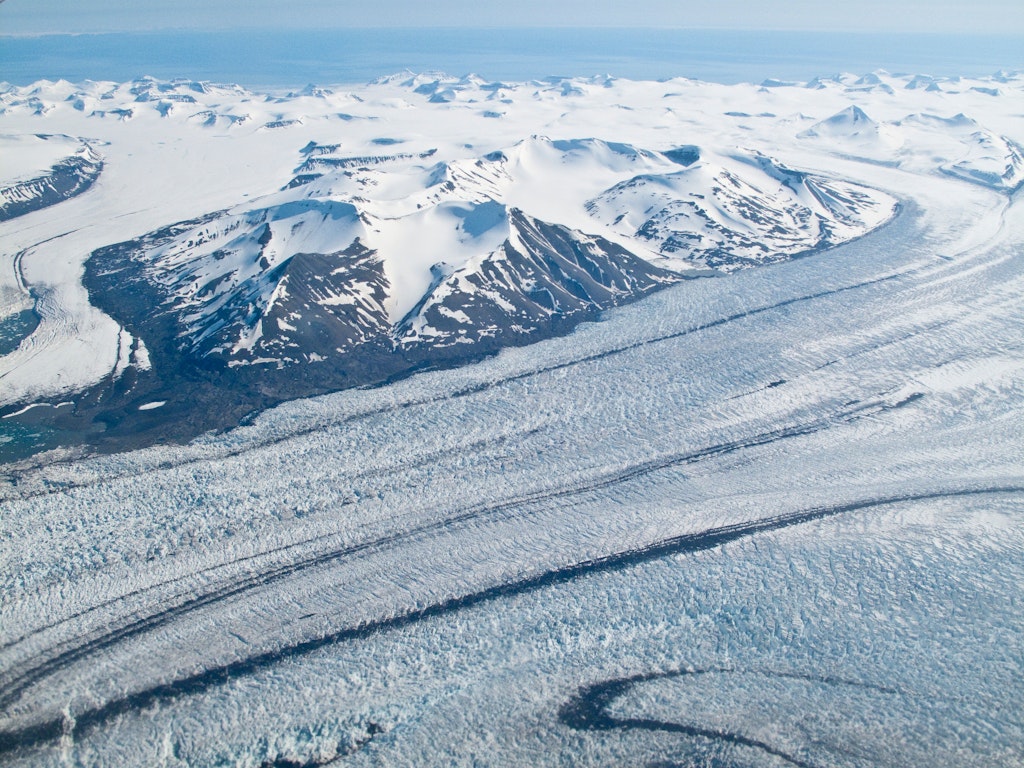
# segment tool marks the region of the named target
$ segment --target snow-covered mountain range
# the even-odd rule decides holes
[[[40,327],[3,360],[8,414],[54,395],[86,390],[72,410],[108,425],[139,419],[139,406],[172,400],[185,379],[212,392],[229,388],[241,399],[231,419],[282,399],[390,379],[409,371],[471,359],[569,331],[579,323],[686,278],[730,273],[824,250],[862,236],[894,218],[899,200],[862,171],[875,164],[929,177],[945,176],[1011,194],[1024,179],[1024,154],[1001,124],[986,125],[965,114],[1020,90],[1010,76],[977,82],[873,75],[754,86],[715,86],[683,80],[640,84],[607,77],[510,83],[405,72],[353,90],[315,87],[274,95],[197,81],[45,82],[0,91],[5,149],[16,156],[2,192],[11,226],[43,221],[18,216],[97,187],[81,206],[89,226],[24,237],[4,290],[10,312],[35,310]],[[33,273],[38,248],[69,247],[76,254],[64,275]]]
[[[600,311],[640,297],[704,266],[727,270],[779,260],[837,244],[869,231],[894,215],[895,199],[870,188],[795,172],[759,154],[701,158],[696,148],[655,151],[594,139],[558,141],[533,136],[475,159],[438,160],[436,149],[409,155],[346,157],[336,147],[306,146],[298,183],[262,200],[158,231],[139,240],[98,250],[87,264],[86,282],[99,306],[108,306],[153,347],[165,315],[174,321],[174,344],[195,357],[220,359],[229,366],[318,364],[346,365],[346,359],[369,350],[376,356],[392,349],[406,358],[427,361],[457,345],[470,355],[566,330]],[[586,210],[594,220],[586,232],[565,225],[532,199],[531,186],[595,189],[593,199],[562,203]],[[118,312],[125,287],[153,298],[135,314]],[[311,180],[311,169],[327,169]]]
[[[947,117],[926,113],[913,113],[902,119],[885,123],[877,123],[855,104],[799,134],[799,138],[833,147],[854,156],[872,161],[893,163],[908,169],[916,169],[926,173],[937,167],[939,171],[999,190],[1011,192],[1024,185],[1024,148],[1012,139],[995,133],[962,113]]]

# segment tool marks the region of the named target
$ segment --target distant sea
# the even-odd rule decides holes
[[[441,71],[457,76],[473,73],[492,80],[527,80],[555,76],[586,76],[604,74],[633,79],[661,79],[679,76],[724,83],[757,82],[767,79],[803,81],[840,72],[862,73],[882,69],[895,73],[921,73],[939,76],[988,75],[1000,70],[1024,70],[1024,41],[1019,37],[673,30],[659,29],[399,29],[381,29],[120,33],[28,37],[0,36],[0,80],[21,86],[42,79],[126,81],[147,74],[164,80],[182,77],[271,89],[296,87],[311,83],[322,85],[361,83],[402,70]]]

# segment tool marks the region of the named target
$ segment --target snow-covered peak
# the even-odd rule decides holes
[[[896,201],[886,194],[794,170],[758,152],[707,156],[683,169],[661,174],[643,174],[617,184],[588,202],[588,212],[623,235],[644,239],[669,259],[683,259],[728,271],[755,264],[775,261],[844,242],[892,217]]]
[[[819,122],[800,135],[809,138],[815,137],[842,138],[864,137],[870,135],[877,135],[878,124],[873,120],[858,105],[851,105],[826,119]]]

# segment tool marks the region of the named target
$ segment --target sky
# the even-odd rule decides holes
[[[171,3],[148,0],[0,0],[0,35],[134,31],[170,29],[272,28],[449,27],[646,27],[948,33],[1024,35],[1024,0],[852,0],[844,3],[819,0],[555,0],[179,0]]]

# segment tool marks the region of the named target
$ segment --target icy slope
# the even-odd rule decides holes
[[[102,157],[95,149],[85,142],[65,136],[34,135],[30,136],[0,136],[0,148],[5,158],[0,185],[0,221],[11,219],[39,209],[54,205],[84,192],[96,181],[103,169]]]
[[[414,343],[429,345],[423,357],[454,344],[478,344],[487,341],[486,350],[532,333],[541,338],[551,330],[570,327],[582,319],[595,317],[598,311],[629,301],[679,280],[676,274],[657,268],[608,240],[533,219],[513,208],[508,215],[509,236],[496,251],[470,262],[446,276],[440,272],[437,284],[396,330],[405,349]]]
[[[155,335],[168,315],[186,352],[201,357],[218,356],[237,361],[286,358],[290,354],[300,358],[349,350],[365,340],[365,325],[388,328],[382,302],[387,283],[380,267],[357,242],[363,226],[352,204],[314,201],[296,201],[268,208],[206,217],[153,233],[142,239],[105,249],[96,256],[102,272],[89,272],[90,285],[102,285],[108,291],[155,295],[157,306],[139,306],[137,322],[152,326]]]
[[[892,217],[896,203],[892,197],[863,187],[795,171],[759,153],[712,160],[696,160],[684,170],[666,174],[638,176],[611,188],[586,204],[590,213],[619,232],[649,241],[662,253],[726,271],[785,259],[818,249],[830,247],[861,235]]]

